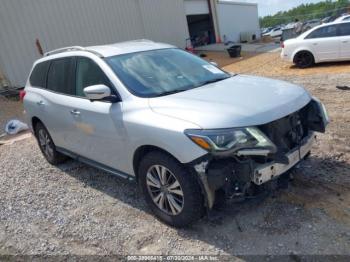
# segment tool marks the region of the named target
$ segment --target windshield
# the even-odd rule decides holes
[[[119,78],[129,90],[134,94],[141,97],[153,97],[160,96],[188,90],[194,88],[210,83],[222,80],[228,78],[228,74],[209,63],[194,55],[182,50],[173,48],[175,49],[163,49],[113,56],[105,59]]]

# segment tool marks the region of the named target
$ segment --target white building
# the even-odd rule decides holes
[[[185,9],[189,31],[191,37],[196,37],[205,31],[210,32],[209,35],[211,42],[224,41],[224,37],[228,41],[238,42],[242,41],[257,39],[260,37],[260,30],[258,14],[258,8],[257,4],[239,2],[231,0],[185,0]]]
[[[259,31],[257,5],[236,3],[219,0],[1,0],[0,17],[1,28],[0,33],[0,69],[9,82],[11,86],[24,86],[27,77],[32,64],[40,55],[37,42],[39,42],[44,52],[50,50],[66,46],[78,45],[84,46],[113,43],[128,40],[144,38],[172,44],[182,48],[186,47],[186,39],[203,35],[210,36],[209,43],[222,39],[225,35],[228,40],[239,41],[242,32],[255,32]]]

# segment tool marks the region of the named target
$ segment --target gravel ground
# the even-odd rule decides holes
[[[294,171],[294,180],[288,189],[278,191],[267,197],[247,201],[240,203],[228,203],[219,213],[222,218],[211,222],[206,217],[188,229],[174,229],[159,222],[150,214],[134,184],[126,182],[103,172],[74,161],[70,161],[57,167],[50,166],[42,156],[33,138],[20,141],[13,144],[0,147],[0,254],[75,254],[80,255],[101,254],[195,254],[260,255],[309,255],[350,255],[350,120],[349,113],[350,91],[342,91],[335,88],[335,84],[349,84],[350,74],[329,74],[301,76],[280,76],[278,77],[304,85],[311,93],[321,98],[328,108],[332,121],[327,133],[320,136],[309,159]]]
[[[33,138],[1,148],[1,162],[7,164],[1,167],[0,188],[0,254],[76,254],[80,255],[97,254],[220,254],[242,255],[265,254],[350,254],[349,183],[344,185],[325,176],[328,170],[335,168],[341,176],[348,176],[349,166],[313,155],[296,173],[296,179],[288,190],[277,192],[275,196],[239,203],[230,203],[220,212],[222,220],[211,222],[205,218],[190,228],[177,230],[164,225],[152,217],[134,186],[108,174],[73,161],[58,167],[52,167],[43,159]]]

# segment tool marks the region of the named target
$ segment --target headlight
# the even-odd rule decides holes
[[[320,112],[324,122],[324,123],[326,127],[329,123],[330,122],[328,113],[325,106],[318,98],[314,97],[313,98],[313,99],[318,105],[320,109]]]
[[[229,151],[231,153],[241,149],[262,149],[267,150],[272,153],[276,152],[276,147],[258,128],[252,127],[246,128],[221,129],[213,130],[186,130],[185,133],[192,141],[202,148],[210,152],[225,152]]]

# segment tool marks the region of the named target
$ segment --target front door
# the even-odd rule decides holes
[[[38,103],[45,114],[40,118],[48,129],[51,136],[54,142],[57,147],[64,148],[68,150],[72,150],[73,146],[69,138],[71,137],[73,131],[72,126],[71,115],[69,111],[69,107],[73,101],[71,96],[75,95],[75,57],[66,57],[57,59],[51,61],[50,66],[48,71],[46,88],[41,91],[43,94],[44,99],[41,99]]]
[[[96,101],[92,102],[86,98],[83,89],[88,86],[102,84],[111,87],[111,83],[107,77],[96,63],[90,59],[85,57],[78,57],[77,61],[75,87],[76,95],[73,99],[75,101],[69,106],[70,116],[73,124],[74,130],[71,137],[73,147],[72,151],[86,158],[115,169],[121,169],[122,163],[125,163],[124,159],[125,131],[122,119],[122,103],[113,103],[106,101]]]

